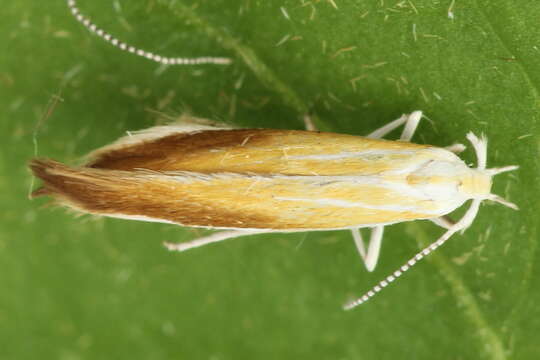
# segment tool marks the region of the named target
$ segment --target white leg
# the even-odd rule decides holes
[[[373,271],[376,267],[380,252],[380,248],[381,248],[384,229],[384,226],[379,226],[372,228],[371,233],[370,243],[369,243],[367,255],[365,260],[365,264],[368,271]]]
[[[304,125],[305,125],[305,129],[309,131],[318,131],[317,127],[316,126],[313,122],[311,117],[309,114],[305,114],[303,117]]]
[[[405,123],[406,123],[408,116],[406,115],[402,115],[401,117],[387,124],[367,135],[365,137],[369,138],[378,139],[382,138],[383,137],[392,131]]]
[[[168,250],[173,251],[183,251],[213,243],[225,240],[239,237],[248,235],[264,233],[270,231],[260,230],[233,230],[229,231],[223,231],[219,232],[187,242],[179,243],[173,243],[165,242],[164,245]]]
[[[358,228],[351,230],[355,243],[363,261],[366,268],[371,273],[375,268],[377,264],[381,248],[384,229],[384,226],[377,226],[371,229],[371,235],[370,240],[367,251],[366,251],[364,243]]]
[[[466,149],[466,146],[462,144],[458,143],[445,147],[445,149],[452,152],[456,154],[458,154],[462,152]]]
[[[405,141],[409,142],[412,138],[420,121],[422,117],[422,112],[420,111],[415,111],[408,115],[407,121],[404,128],[400,138],[401,141]]]
[[[379,256],[383,238],[384,226],[377,226],[372,228],[370,240],[367,251],[358,228],[351,230],[356,246],[367,270],[371,272],[375,269]],[[410,141],[413,136],[418,125],[422,117],[422,111],[415,111],[408,115],[404,115],[369,134],[365,137],[378,139],[383,137],[395,129],[404,124],[406,124],[400,137],[400,141]],[[441,218],[436,220],[431,220],[444,227],[446,226],[440,224],[444,222]]]
[[[417,127],[419,122],[422,117],[422,111],[415,111],[408,115],[404,115],[397,119],[389,123],[367,135],[366,137],[378,139],[383,137],[389,133],[393,130],[404,124],[406,125],[401,135],[400,140],[405,141],[410,141]]]
[[[355,229],[351,229],[351,234],[352,233],[355,244],[360,255],[363,261],[365,262],[366,255],[366,251],[365,247],[359,228],[353,228]]]
[[[440,217],[429,219],[431,221],[435,224],[446,229],[450,229],[454,224],[455,226],[455,222],[450,219],[450,218],[446,216],[442,216]]]

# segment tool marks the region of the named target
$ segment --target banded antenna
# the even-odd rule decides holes
[[[89,30],[114,46],[120,49],[148,59],[164,65],[188,65],[211,64],[226,65],[231,63],[231,59],[222,57],[204,57],[190,58],[176,57],[172,58],[159,55],[143,50],[127,44],[119,40],[106,32],[93,23],[90,19],[82,14],[78,8],[75,0],[67,0],[67,4],[73,16]]]

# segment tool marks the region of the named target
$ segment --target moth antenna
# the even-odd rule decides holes
[[[228,65],[232,62],[230,58],[216,57],[204,57],[190,58],[176,57],[172,58],[154,54],[127,44],[119,40],[98,27],[87,17],[80,13],[75,0],[67,0],[67,4],[73,16],[89,30],[119,49],[123,50],[165,65],[187,65],[210,64]]]
[[[455,233],[469,226],[477,215],[481,201],[481,199],[474,199],[471,205],[464,216],[445,233],[437,240],[419,252],[397,270],[380,282],[362,296],[342,306],[344,310],[350,310],[364,303],[374,296],[390,283],[407,271],[418,262],[442,245]]]
[[[381,281],[370,290],[360,297],[342,306],[344,310],[350,310],[364,303],[374,296],[390,283],[407,271],[419,261],[427,255],[446,242],[455,231],[449,229],[442,237],[419,252],[398,269]]]

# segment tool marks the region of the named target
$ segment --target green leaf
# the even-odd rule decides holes
[[[3,19],[0,25],[0,127],[4,136],[0,158],[0,196],[2,207],[0,233],[0,357],[8,359],[106,359],[117,358],[256,359],[297,358],[330,359],[534,359],[539,352],[540,292],[535,284],[540,272],[537,261],[539,199],[540,99],[540,6],[534,1],[445,0],[211,1],[80,1],[79,8],[101,27],[123,41],[165,56],[229,56],[235,61],[229,66],[164,67],[113,47],[85,30],[70,14],[64,2],[17,1],[3,4]],[[74,216],[62,209],[44,206],[48,201],[26,199],[33,180],[25,166],[35,154],[74,164],[81,156],[129,131],[149,127],[161,119],[156,112],[175,117],[183,112],[249,127],[302,128],[302,116],[309,111],[323,130],[363,135],[406,112],[422,109],[430,120],[422,122],[414,142],[443,146],[464,141],[468,130],[488,135],[488,166],[520,165],[520,171],[496,177],[493,191],[520,205],[520,212],[485,203],[473,225],[370,301],[351,312],[342,312],[341,305],[348,299],[359,296],[443,232],[428,221],[399,224],[387,228],[379,265],[372,274],[364,271],[348,232],[317,232],[247,237],[183,253],[169,253],[160,245],[164,241],[184,241],[197,237],[201,232],[168,225]],[[470,149],[462,157],[474,162]]]

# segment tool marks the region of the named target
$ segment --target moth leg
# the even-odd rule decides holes
[[[449,229],[455,225],[455,222],[447,216],[443,216],[439,217],[430,219],[429,220],[435,224],[446,229]]]
[[[359,228],[353,228],[355,229],[351,229],[351,231],[355,244],[360,255],[363,260],[365,261],[366,255],[366,251],[364,243]]]
[[[230,231],[221,231],[210,235],[186,242],[179,243],[175,243],[165,242],[164,245],[168,250],[173,251],[183,251],[213,243],[225,240],[253,234],[266,233],[270,231],[260,230],[232,230]]]
[[[379,139],[383,137],[389,133],[393,130],[404,124],[405,126],[401,135],[400,138],[401,141],[410,141],[422,117],[422,111],[415,111],[410,114],[406,114],[395,120],[374,131],[365,137]]]
[[[412,138],[415,132],[422,117],[422,112],[420,111],[415,111],[413,112],[407,116],[407,119],[402,133],[399,140],[409,142]]]
[[[445,149],[452,152],[456,154],[458,154],[462,152],[466,149],[466,146],[462,144],[458,143],[448,146],[446,146]]]
[[[366,249],[362,237],[358,228],[352,229],[351,230],[356,246],[366,268],[371,273],[376,267],[380,252],[384,230],[384,226],[376,226],[371,229],[371,234],[369,244],[366,252]]]
[[[306,113],[303,117],[303,121],[305,126],[305,129],[309,131],[318,131],[318,129],[314,123],[310,115]]]

